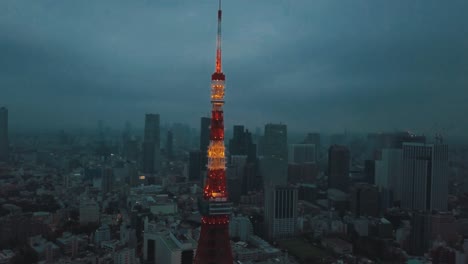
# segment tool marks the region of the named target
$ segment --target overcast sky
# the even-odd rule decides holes
[[[268,122],[284,122],[290,130],[309,131],[378,131],[398,129],[426,132],[434,129],[449,130],[451,134],[466,135],[468,128],[468,0],[225,0],[223,4],[223,68],[227,78],[226,105],[225,109],[226,125],[244,124],[252,128],[261,127]],[[200,117],[209,113],[210,76],[214,69],[217,0],[0,0],[0,105],[6,105],[10,112],[10,123],[13,128],[97,126],[99,118],[119,129],[128,120],[136,127],[143,126],[144,113],[161,113],[161,123],[179,121],[198,127]]]

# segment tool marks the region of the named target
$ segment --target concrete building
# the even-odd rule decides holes
[[[144,139],[143,146],[143,164],[142,168],[143,172],[148,173],[155,173],[159,171],[160,167],[160,118],[159,114],[146,114],[145,119]]]
[[[0,110],[0,161],[7,161],[9,156],[9,149],[8,128],[8,109],[4,107],[1,107]]]
[[[273,240],[281,238],[293,237],[296,233],[298,193],[298,189],[296,187],[288,186],[272,186],[266,188],[265,191],[264,222],[266,235],[268,239]]]
[[[251,222],[248,217],[244,216],[239,216],[237,217],[232,217],[229,224],[229,231],[230,237],[236,237],[240,239],[242,241],[246,242],[253,233],[253,226]]]
[[[369,216],[378,217],[380,212],[379,203],[379,194],[378,189],[375,185],[371,185],[366,183],[359,183],[352,187],[350,195],[350,203],[351,210],[354,216],[358,217],[363,216]]]
[[[416,143],[403,143],[403,159],[401,189],[399,192],[402,196],[401,203],[402,208],[416,210],[433,211],[431,210],[443,211],[447,211],[448,201],[448,149],[447,145],[439,145]]]
[[[195,240],[185,234],[175,234],[164,227],[158,226],[155,222],[151,222],[146,219],[145,218],[144,240],[143,255],[143,259],[149,263],[179,264],[193,264],[194,251],[196,248],[197,244]]]
[[[80,224],[87,225],[85,224],[92,223],[98,223],[100,214],[99,211],[99,206],[95,201],[91,200],[82,200],[80,203],[79,214],[80,212],[79,218],[80,216]]]
[[[386,208],[391,206],[394,200],[400,200],[402,195],[397,192],[400,188],[398,187],[401,183],[402,155],[402,149],[383,149],[381,152],[381,160],[375,161],[375,184],[378,186],[381,193],[382,201],[382,205]]]
[[[349,192],[348,191],[350,164],[350,154],[349,150],[346,146],[334,145],[329,148],[328,159],[328,188],[333,188],[338,189],[345,192]]]
[[[114,258],[113,256],[114,264],[136,264],[140,262],[137,260],[135,249],[136,248],[124,248],[115,252],[114,253]]]
[[[266,124],[264,134],[262,145],[263,151],[263,156],[281,160],[287,162],[288,160],[287,137],[287,126],[284,124]]]
[[[100,226],[95,232],[94,240],[97,245],[100,246],[102,242],[111,240],[111,238],[110,227],[106,224],[104,224]]]
[[[203,178],[201,176],[202,170],[201,164],[202,162],[202,152],[198,150],[194,150],[189,152],[189,156],[188,175],[188,180],[191,181],[199,181]],[[206,163],[205,166],[206,168]]]
[[[316,148],[314,144],[290,144],[289,146],[289,150],[288,155],[289,163],[303,164],[304,163],[315,163],[316,161]]]

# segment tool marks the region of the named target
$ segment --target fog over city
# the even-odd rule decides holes
[[[227,76],[226,127],[242,123],[251,128],[267,122],[285,122],[292,132],[313,129],[323,131],[378,131],[400,129],[424,133],[443,131],[448,136],[462,136],[467,129],[466,119],[468,91],[468,2],[463,0],[442,1],[432,0],[362,1],[237,0],[223,2],[223,69]],[[1,0],[0,7],[0,100],[9,110],[11,129],[96,127],[97,120],[105,120],[106,124],[120,129],[127,120],[137,127],[143,127],[143,113],[154,112],[161,114],[161,122],[180,121],[198,128],[200,116],[209,114],[209,76],[213,72],[216,24],[211,1],[153,1],[147,0],[51,1]]]

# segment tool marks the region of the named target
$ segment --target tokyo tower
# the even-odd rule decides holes
[[[232,264],[233,260],[229,236],[229,216],[232,210],[232,205],[228,200],[228,195],[226,185],[226,179],[224,133],[223,108],[224,102],[225,76],[222,71],[221,52],[221,20],[222,16],[221,5],[221,0],[219,0],[217,42],[215,71],[211,77],[211,98],[212,110],[210,132],[210,142],[207,153],[208,159],[208,166],[207,176],[203,191],[203,198],[199,200],[199,209],[202,216],[201,223],[201,231],[197,249],[194,261],[195,264]]]

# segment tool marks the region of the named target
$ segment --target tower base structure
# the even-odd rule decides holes
[[[229,235],[229,223],[227,217],[219,217],[213,218],[212,216],[202,217],[201,233],[194,262],[194,264],[232,264],[233,259],[232,254]]]

